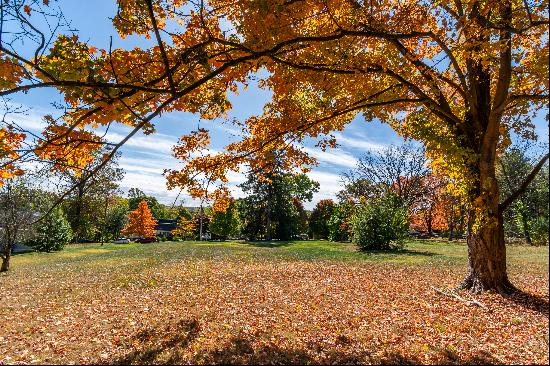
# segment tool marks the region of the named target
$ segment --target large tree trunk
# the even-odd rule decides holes
[[[507,276],[506,259],[506,251],[503,233],[502,216],[498,223],[493,225],[486,225],[476,230],[470,228],[467,240],[469,265],[468,274],[466,278],[460,286],[461,289],[468,289],[474,293],[478,293],[489,290],[495,290],[502,294],[508,294],[514,290],[514,286],[509,281]]]
[[[514,289],[507,276],[506,257],[506,249],[504,240],[503,217],[499,209],[499,190],[496,180],[490,169],[488,174],[481,169],[479,186],[471,197],[467,236],[469,267],[467,277],[459,287],[461,289],[468,289],[474,293],[479,293],[484,291],[493,290],[503,294],[510,294]]]

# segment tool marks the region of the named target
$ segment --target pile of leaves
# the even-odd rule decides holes
[[[488,310],[436,293],[430,286],[447,289],[457,284],[464,274],[464,266],[422,266],[354,261],[322,260],[301,260],[264,253],[281,250],[277,248],[257,248],[246,252],[237,246],[219,252],[206,246],[188,249],[186,257],[175,256],[160,262],[155,260],[155,249],[150,246],[139,256],[112,255],[106,250],[69,258],[56,253],[56,260],[13,268],[13,272],[0,278],[1,301],[0,306],[0,363],[91,363],[114,364],[141,363],[266,363],[270,364],[291,363],[491,363],[495,364],[524,363],[548,364],[548,271],[526,266],[512,270],[511,280],[524,291],[508,298],[491,293],[475,296]],[[467,293],[460,293],[463,298],[474,299]]]

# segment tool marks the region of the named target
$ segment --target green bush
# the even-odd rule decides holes
[[[541,216],[532,221],[531,227],[533,243],[540,245],[547,245],[549,240],[549,222],[547,216]]]
[[[336,242],[343,242],[350,241],[352,236],[351,225],[351,220],[353,216],[354,207],[353,203],[343,202],[335,206],[331,216],[327,223],[329,231],[328,240]]]
[[[67,244],[72,240],[72,231],[70,225],[61,209],[55,209],[50,214],[33,226],[34,234],[27,244],[28,245],[39,251],[48,252],[61,250]]]
[[[211,233],[216,235],[220,238],[224,240],[228,237],[233,236],[237,234],[239,230],[240,221],[239,220],[239,214],[237,206],[233,201],[231,203],[225,212],[214,212],[212,219],[210,222],[209,227]]]
[[[408,234],[408,218],[407,211],[394,196],[387,196],[382,198],[372,200],[358,209],[352,221],[353,242],[358,245],[360,251],[398,249],[403,247],[403,240]]]

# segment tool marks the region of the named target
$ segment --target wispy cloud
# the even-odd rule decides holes
[[[327,149],[325,152],[318,148],[305,147],[304,150],[311,156],[315,158],[320,162],[336,166],[351,168],[356,166],[358,161],[354,156],[349,153],[338,148],[334,149]]]
[[[311,202],[307,202],[303,205],[308,209],[312,209],[319,200],[324,199],[335,199],[336,195],[339,191],[343,189],[343,183],[341,182],[340,175],[327,171],[316,170],[307,173],[308,177],[315,181],[319,182],[320,186],[319,192],[315,193]]]
[[[359,149],[364,151],[381,150],[387,146],[387,144],[376,143],[364,138],[357,138],[353,137],[345,136],[341,133],[334,133],[337,143],[343,148],[348,148]]]
[[[152,134],[147,136],[143,135],[134,136],[125,143],[125,148],[133,148],[139,150],[145,150],[165,154],[170,156],[172,152],[172,146],[176,144],[178,140],[177,137],[160,134]],[[106,136],[106,140],[110,142],[117,143],[127,136],[125,134],[118,132],[109,132]]]

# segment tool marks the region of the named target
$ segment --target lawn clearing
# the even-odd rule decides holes
[[[0,363],[229,363],[543,363],[548,363],[548,247],[508,247],[510,280],[528,294],[505,299],[495,294],[476,296],[491,312],[439,295],[430,286],[448,289],[459,283],[466,271],[466,247],[462,244],[432,241],[411,241],[401,253],[357,253],[352,245],[316,241],[271,244],[233,242],[221,243],[176,242],[118,245],[72,245],[57,253],[32,253],[14,256],[10,273],[0,276],[2,299],[0,306]]]

